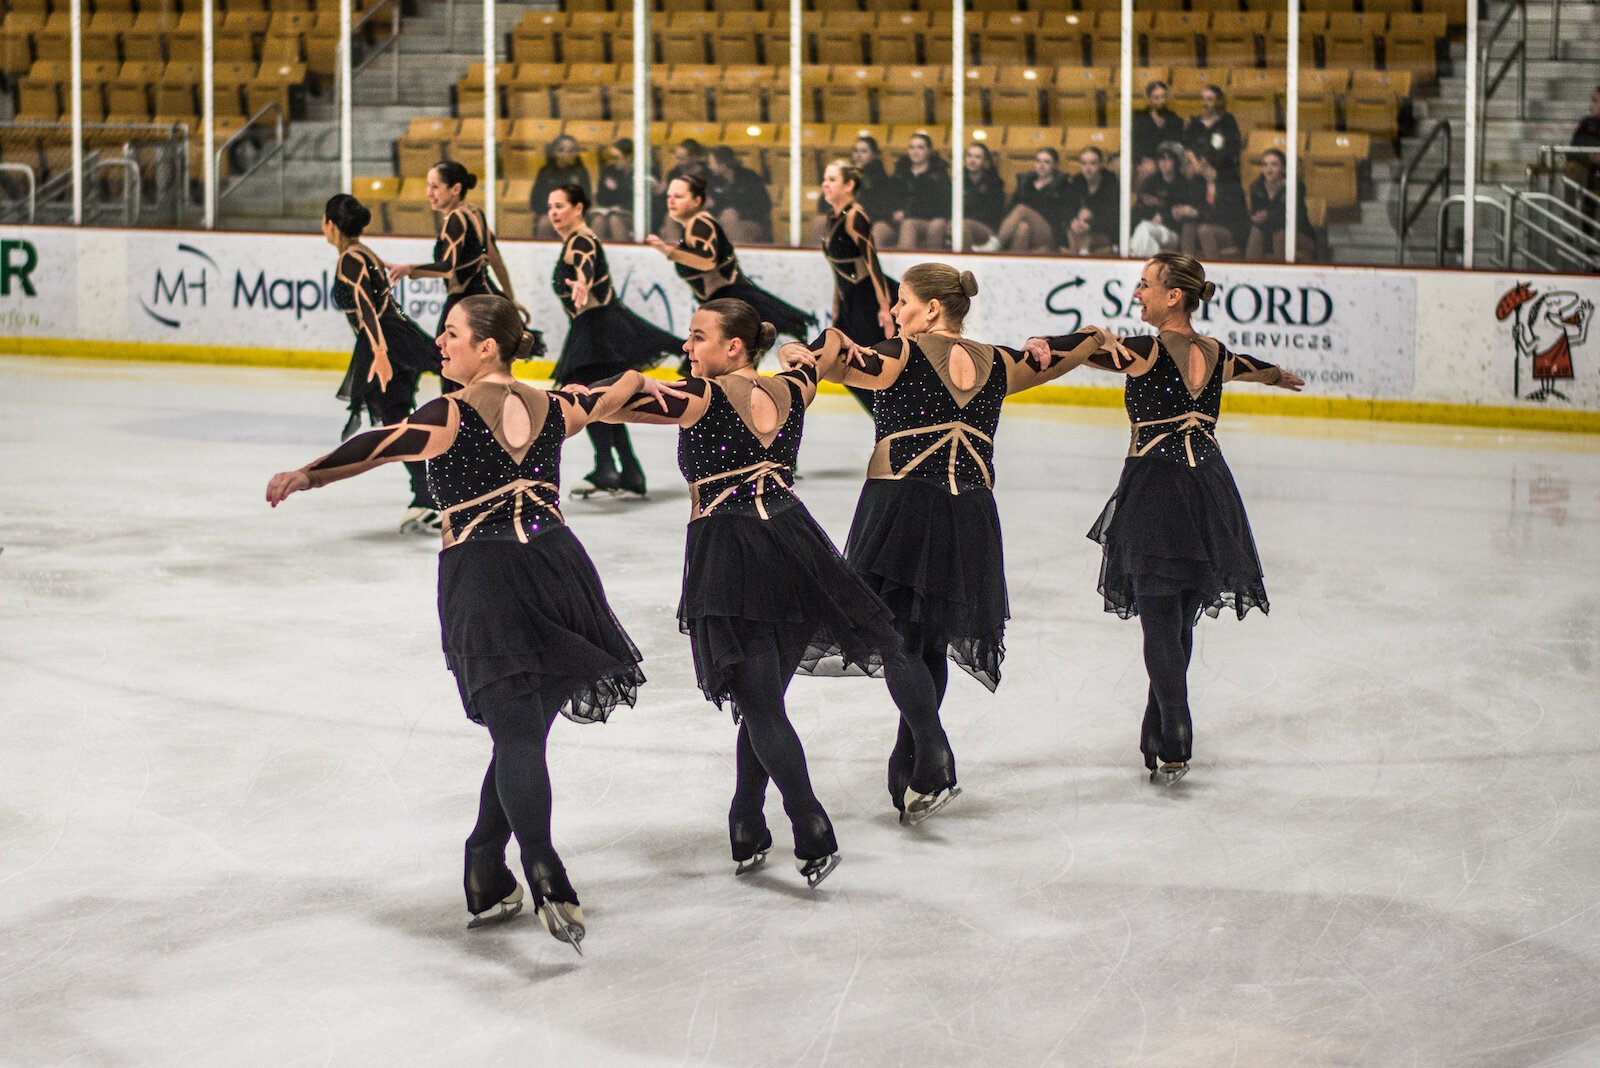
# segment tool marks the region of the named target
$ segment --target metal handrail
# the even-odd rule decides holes
[[[1403,167],[1399,182],[1399,235],[1398,264],[1405,265],[1407,241],[1412,225],[1435,194],[1442,189],[1448,195],[1452,177],[1453,135],[1448,119],[1437,122],[1423,139],[1412,159]],[[1444,140],[1444,153],[1442,166],[1429,182],[1415,208],[1408,210],[1409,188],[1412,176],[1430,147],[1441,135]],[[1442,228],[1443,219],[1441,214],[1440,223]]]
[[[1483,80],[1479,95],[1479,123],[1487,123],[1488,105],[1509,72],[1513,63],[1517,65],[1517,118],[1524,121],[1527,117],[1526,110],[1527,95],[1526,84],[1527,45],[1527,11],[1526,0],[1512,0],[1495,24],[1479,48],[1481,69],[1488,72],[1493,47],[1508,24],[1513,14],[1520,15],[1520,38],[1507,55],[1494,75]],[[1477,146],[1477,163],[1481,170],[1485,160],[1487,139],[1479,136]]]
[[[1559,189],[1568,194],[1580,204],[1586,202],[1594,206],[1600,215],[1600,195],[1565,175],[1558,175],[1554,188]]]
[[[1511,242],[1511,211],[1509,205],[1490,195],[1479,193],[1473,199],[1474,205],[1489,206],[1501,211],[1500,246],[1500,261],[1503,266],[1509,266]],[[1450,209],[1455,206],[1465,206],[1468,198],[1464,193],[1445,197],[1440,204],[1438,216],[1438,229],[1435,242],[1437,266],[1445,266],[1445,257],[1447,249],[1448,221]]]
[[[393,102],[399,103],[400,67],[400,47],[402,24],[402,5],[396,0],[379,0],[381,1],[351,26],[351,40],[386,7],[390,9],[390,40],[374,48],[364,56],[359,64],[353,62],[351,67],[352,77],[392,46],[393,64],[391,89]]]
[[[1552,195],[1538,192],[1518,191],[1503,187],[1510,196],[1510,220],[1507,226],[1508,236],[1513,235],[1518,226],[1570,255],[1573,261],[1566,264],[1540,255],[1525,243],[1516,246],[1517,254],[1547,270],[1571,269],[1574,265],[1584,271],[1593,270],[1600,261],[1600,239],[1589,235],[1583,226],[1587,221],[1578,211]],[[1578,215],[1578,221],[1573,222],[1546,208],[1544,204],[1552,204],[1566,213]],[[1548,225],[1542,226],[1533,219],[1519,216],[1519,209],[1545,221]],[[1513,266],[1508,255],[1507,266]]]
[[[9,162],[0,162],[0,171],[5,171],[23,174],[26,178],[28,187],[27,200],[27,221],[31,223],[35,221],[36,216],[38,183],[34,168],[21,163]]]
[[[216,173],[221,174],[224,157],[229,150],[240,141],[271,112],[276,112],[274,126],[275,142],[271,148],[241,173],[235,174],[226,189],[218,185],[215,196],[214,209],[219,209],[223,199],[234,192],[257,170],[271,160],[276,159],[278,163],[279,214],[285,210],[285,139],[284,132],[285,118],[282,106],[278,101],[270,101],[247,120],[245,124],[222,144],[215,153]]]
[[[138,222],[142,209],[142,176],[140,168],[134,159],[123,156],[97,159],[92,167],[85,167],[85,181],[107,168],[125,168],[130,172],[128,180],[124,182],[123,202],[124,225],[133,226]]]

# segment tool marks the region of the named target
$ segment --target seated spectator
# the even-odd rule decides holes
[[[890,184],[891,194],[888,199],[889,218],[874,221],[874,241],[878,248],[931,249],[930,224],[943,219],[948,227],[951,192],[951,178],[947,163],[940,157],[927,134],[917,133],[910,136],[906,154],[897,163]]]
[[[1069,251],[1076,255],[1105,254],[1114,252],[1120,225],[1120,184],[1116,175],[1104,167],[1104,154],[1100,148],[1090,145],[1079,154],[1080,173],[1070,180],[1070,196],[1076,208],[1067,227],[1067,242]]]
[[[534,238],[544,240],[556,240],[557,235],[547,216],[549,193],[563,185],[573,184],[583,189],[586,195],[592,194],[592,178],[587,167],[580,159],[581,147],[576,138],[562,134],[546,145],[546,161],[536,176],[530,200],[534,215]]]
[[[1002,248],[1015,252],[1039,252],[1056,249],[1064,244],[1069,207],[1073,207],[1068,178],[1059,168],[1059,152],[1046,146],[1035,154],[1033,171],[1018,176],[1008,212],[1002,221],[998,235]]]
[[[1181,250],[1190,255],[1208,259],[1237,258],[1247,242],[1249,217],[1243,191],[1237,179],[1219,177],[1216,169],[1192,151],[1186,151],[1184,162],[1184,181],[1173,194],[1171,213],[1179,223]]]
[[[985,145],[976,142],[969,144],[964,155],[964,193],[963,248],[975,251],[996,251],[1000,246],[997,235],[1005,207],[1005,190],[993,154]],[[947,219],[938,219],[929,225],[929,241],[936,247],[948,247],[950,242],[950,225]]]
[[[1246,248],[1246,259],[1283,261],[1285,253],[1287,167],[1285,154],[1276,148],[1269,148],[1263,153],[1261,174],[1254,180],[1249,191],[1251,227]],[[1304,183],[1298,183],[1296,261],[1308,261],[1314,259],[1316,238],[1306,210]]]
[[[764,179],[753,170],[742,165],[737,153],[729,146],[716,146],[709,153],[706,210],[716,218],[735,245],[758,243],[771,243],[773,204]]]
[[[873,136],[861,136],[856,139],[851,150],[851,162],[862,174],[855,199],[872,219],[884,217],[892,210],[889,204],[892,183],[886,167],[883,161],[881,148]]]
[[[696,139],[686,138],[674,148],[674,165],[663,176],[652,180],[652,217],[657,235],[671,243],[676,243],[683,228],[671,219],[666,209],[666,189],[674,178],[697,176],[709,180],[707,149]]]
[[[1222,88],[1209,84],[1202,92],[1202,112],[1190,119],[1184,130],[1182,141],[1185,147],[1206,163],[1220,176],[1238,181],[1240,176],[1240,160],[1243,144],[1237,120],[1226,109],[1226,99]]]
[[[1130,235],[1129,255],[1147,258],[1163,251],[1177,251],[1180,245],[1180,234],[1172,213],[1174,195],[1181,191],[1184,180],[1181,169],[1183,156],[1182,146],[1175,142],[1166,142],[1157,147],[1154,159],[1155,171],[1138,185],[1131,214],[1133,229]]]
[[[1591,92],[1589,100],[1589,113],[1578,124],[1570,140],[1572,146],[1600,146],[1600,86]],[[1585,157],[1581,156],[1570,157],[1578,172],[1573,179],[1578,181],[1589,191],[1600,195],[1600,153]],[[1593,220],[1596,216],[1594,201],[1584,200],[1583,211]]]
[[[1182,118],[1167,108],[1169,89],[1165,82],[1156,79],[1146,86],[1146,108],[1132,115],[1132,158],[1134,166],[1133,183],[1135,188],[1157,171],[1157,151],[1163,142],[1182,141],[1184,126]]]
[[[633,240],[633,206],[634,184],[633,141],[624,137],[602,150],[602,166],[594,195],[594,204],[586,212],[586,221],[602,242],[624,242]]]

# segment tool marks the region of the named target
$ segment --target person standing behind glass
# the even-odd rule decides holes
[[[1134,169],[1133,180],[1136,189],[1144,179],[1154,175],[1158,167],[1157,156],[1163,142],[1182,141],[1184,126],[1182,118],[1167,108],[1169,89],[1164,81],[1154,80],[1145,87],[1147,108],[1133,114],[1131,131]]]
[[[1240,175],[1240,160],[1243,144],[1239,127],[1235,118],[1226,109],[1226,99],[1223,90],[1215,85],[1207,85],[1202,92],[1202,112],[1190,119],[1184,130],[1183,143],[1186,149],[1194,152],[1199,159],[1210,165],[1220,178],[1231,178],[1237,183]]]

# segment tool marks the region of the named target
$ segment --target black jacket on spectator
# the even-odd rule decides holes
[[[1170,211],[1175,193],[1180,192],[1185,180],[1181,175],[1176,175],[1169,183],[1158,171],[1144,179],[1137,191],[1131,217],[1133,225],[1160,215],[1164,225],[1176,229]]]
[[[887,220],[893,209],[893,183],[881,159],[872,159],[861,171],[862,176],[857,188],[856,200],[872,220]],[[824,200],[819,207],[819,211],[831,211]]]
[[[1092,194],[1088,189],[1087,182],[1081,174],[1070,179],[1070,195],[1074,204],[1069,220],[1084,208],[1092,212],[1091,231],[1115,238],[1118,233],[1120,222],[1120,183],[1117,175],[1108,169],[1102,169],[1098,188]]]
[[[1212,190],[1203,178],[1185,179],[1183,191],[1174,198],[1174,203],[1190,203],[1199,211],[1198,222],[1218,225],[1228,230],[1238,248],[1243,250],[1247,242],[1250,226],[1249,214],[1244,192],[1236,178],[1219,176]]]
[[[889,199],[889,212],[904,211],[907,218],[922,220],[949,219],[952,186],[949,173],[945,165],[932,161],[921,175],[914,174],[909,159],[903,158],[897,163],[891,186],[893,193]]]
[[[537,174],[530,198],[530,205],[535,215],[542,215],[547,210],[549,193],[561,185],[576,184],[592,196],[593,186],[590,174],[586,166],[580,162],[570,167],[562,167],[547,162]]]
[[[1251,185],[1249,191],[1249,214],[1253,217],[1257,211],[1264,210],[1270,212],[1266,223],[1255,223],[1252,218],[1252,225],[1260,228],[1270,235],[1284,232],[1287,212],[1286,202],[1287,183],[1274,195],[1269,193],[1264,178],[1258,176]],[[1297,215],[1297,231],[1312,234],[1313,230],[1305,204],[1305,188],[1303,183],[1299,183],[1299,199]]]
[[[1057,245],[1065,244],[1065,229],[1077,209],[1077,200],[1066,175],[1058,173],[1052,181],[1042,188],[1035,187],[1035,174],[1030,171],[1019,175],[1017,185],[1011,199],[1010,206],[1025,205],[1035,210],[1051,225]]]
[[[1241,134],[1237,122],[1231,113],[1224,112],[1209,129],[1198,115],[1190,119],[1184,131],[1183,145],[1216,169],[1219,178],[1230,176],[1237,180],[1240,174],[1240,158],[1243,146]]]
[[[1155,157],[1158,146],[1165,142],[1181,142],[1184,135],[1184,120],[1169,109],[1164,109],[1165,126],[1157,126],[1147,107],[1135,112],[1132,117],[1132,127],[1133,163]]]
[[[1574,146],[1600,146],[1600,117],[1592,116],[1585,116],[1576,127],[1570,143]],[[1590,163],[1587,166],[1587,187],[1592,190],[1600,190],[1600,164]]]
[[[1002,179],[996,173],[985,173],[975,182],[971,174],[964,171],[964,209],[966,219],[984,224],[993,230],[998,230],[1006,210],[1005,192]]]
[[[634,181],[631,163],[627,165],[616,165],[602,168],[594,194],[594,207],[599,208],[631,211],[633,206]]]
[[[741,164],[735,166],[733,173],[725,180],[712,171],[707,172],[707,200],[706,209],[715,214],[728,209],[736,210],[743,220],[756,224],[762,233],[761,241],[772,241],[771,222],[773,206],[766,183],[757,172]]]

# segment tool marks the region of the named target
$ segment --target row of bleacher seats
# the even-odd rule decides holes
[[[202,112],[203,68],[198,61],[180,60],[163,63],[158,61],[86,62],[82,65],[84,122],[93,123],[197,123]],[[304,81],[304,65],[240,63],[216,63],[213,73],[214,111],[219,125],[239,124],[271,103],[277,103],[285,120],[291,115],[290,93]],[[50,123],[66,121],[70,113],[71,65],[61,61],[40,61],[17,83],[16,121]]]
[[[1121,0],[965,0],[967,15],[1022,11],[1037,13],[1112,9],[1120,8]],[[790,9],[786,0],[653,0],[652,12],[671,14],[712,11],[723,12],[755,12],[786,17]],[[1317,10],[1361,11],[1403,11],[1459,9],[1464,20],[1466,0],[1306,0],[1305,7]],[[1270,10],[1275,4],[1258,0],[1222,0],[1221,4],[1200,0],[1135,0],[1136,8],[1163,11],[1197,10],[1210,6],[1227,6],[1239,10]],[[631,0],[563,0],[561,8],[564,13],[591,14],[627,13],[632,11]],[[874,0],[804,0],[804,11],[830,15],[874,9]],[[939,15],[951,12],[951,4],[942,0],[897,0],[896,7]]]
[[[187,9],[197,13],[202,9],[202,0],[81,0],[81,14],[86,18],[94,14],[117,12],[136,12],[143,13],[162,12],[174,15]],[[338,0],[214,0],[214,12],[219,20],[225,13],[256,11],[311,11],[325,9],[337,12],[339,8]],[[44,13],[70,13],[71,0],[7,0],[1,7],[9,12]],[[375,6],[375,0],[354,0],[354,6],[363,11]]]
[[[1115,125],[1120,87],[1116,70],[1102,68],[967,68],[967,120],[1000,125]],[[862,124],[941,124],[950,122],[949,67],[808,67],[801,117],[807,122]],[[653,114],[678,120],[708,122],[783,122],[789,118],[789,89],[784,69],[749,66],[676,65],[652,70]],[[506,82],[498,88],[498,113],[507,119],[628,120],[632,111],[632,87],[626,69],[611,65],[517,64],[496,74]],[[1309,129],[1362,131],[1392,141],[1413,87],[1410,73],[1344,67],[1301,71],[1300,121]],[[1278,69],[1184,67],[1142,67],[1135,70],[1136,107],[1142,104],[1142,86],[1156,79],[1171,84],[1170,107],[1184,116],[1198,111],[1200,92],[1213,83],[1228,92],[1228,106],[1242,126],[1280,128],[1285,125],[1285,73]],[[476,63],[456,85],[457,111],[462,117],[483,112],[483,66]]]
[[[1146,64],[1281,66],[1287,55],[1286,15],[1283,11],[1135,12],[1136,56]],[[1301,27],[1302,62],[1410,70],[1421,82],[1432,83],[1450,26],[1446,13],[1319,12],[1306,12]],[[968,55],[975,64],[1045,65],[1051,62],[1092,65],[1116,62],[1121,52],[1121,12],[989,14],[968,31]],[[829,15],[826,27],[807,31],[802,60],[815,64],[936,64],[951,53],[953,37],[949,19],[935,20],[930,13],[876,11]],[[788,21],[766,13],[679,13],[652,30],[651,59],[657,64],[785,65],[789,54]],[[509,56],[517,62],[607,63],[628,61],[632,53],[631,15],[528,13],[510,36]]]

